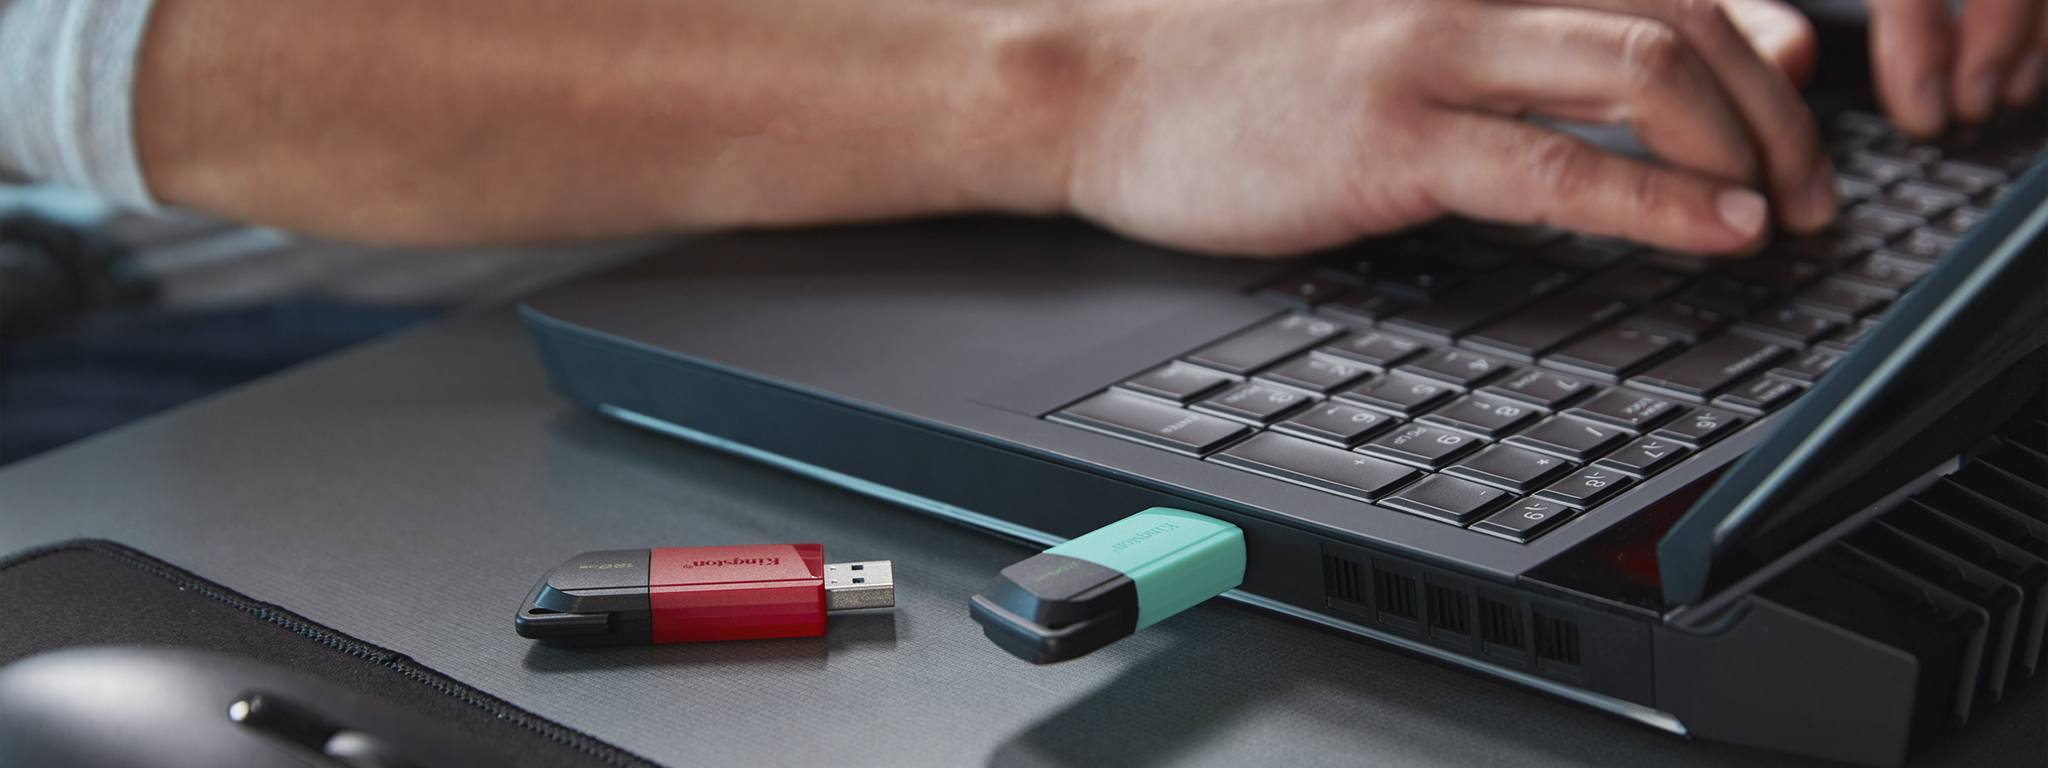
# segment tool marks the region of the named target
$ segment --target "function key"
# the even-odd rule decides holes
[[[1256,294],[1263,298],[1273,299],[1297,308],[1306,309],[1335,299],[1347,290],[1347,286],[1342,283],[1322,277],[1303,275],[1273,284],[1259,290]]]
[[[1545,452],[1582,462],[1590,459],[1630,436],[1627,431],[1607,425],[1566,416],[1554,416],[1544,420],[1523,433],[1506,438],[1505,443]]]
[[[1259,325],[1210,345],[1186,357],[1188,361],[1236,374],[1245,374],[1268,365],[1282,358],[1334,337],[1345,330],[1334,322],[1304,315],[1289,315]]]
[[[1581,470],[1539,491],[1539,497],[1568,506],[1584,509],[1599,504],[1633,483],[1633,479],[1613,469],[1599,466],[1592,466]]]
[[[1641,477],[1646,477],[1670,466],[1679,460],[1690,451],[1675,441],[1665,438],[1651,436],[1638,439],[1627,446],[1599,460],[1595,466],[1614,468]]]
[[[1695,447],[1700,447],[1731,433],[1747,422],[1744,418],[1731,412],[1717,409],[1699,409],[1686,414],[1657,429],[1654,435],[1670,439]]]
[[[1793,381],[1766,376],[1752,381],[1714,400],[1714,405],[1760,413],[1768,412],[1786,403],[1804,391],[1803,387]]]
[[[1324,346],[1318,351],[1351,359],[1383,369],[1428,350],[1428,346],[1419,341],[1379,331],[1364,331]]]
[[[1589,391],[1592,385],[1584,379],[1546,371],[1530,369],[1510,375],[1483,389],[1482,392],[1513,397],[1535,405],[1547,411],[1556,410]]]
[[[1674,337],[1632,328],[1610,328],[1595,333],[1562,347],[1545,358],[1545,362],[1607,380],[1613,380],[1662,356],[1675,348],[1678,342]]]
[[[1476,447],[1483,441],[1478,437],[1423,424],[1409,424],[1374,439],[1360,450],[1381,457],[1430,469],[1439,468]]]
[[[1576,510],[1541,498],[1529,498],[1515,502],[1472,526],[1472,530],[1499,536],[1520,543],[1527,543],[1576,514]]]
[[[1319,441],[1350,447],[1396,423],[1399,419],[1383,413],[1340,403],[1324,402],[1274,426],[1276,430]]]
[[[1052,420],[1101,432],[1189,455],[1198,456],[1246,432],[1248,428],[1229,420],[1185,410],[1140,396],[1118,391],[1109,391],[1084,400],[1047,417]]]
[[[1255,382],[1246,382],[1195,404],[1194,409],[1257,424],[1268,423],[1313,400],[1310,395],[1290,388]]]
[[[1488,395],[1467,395],[1424,417],[1425,421],[1483,435],[1492,438],[1510,431],[1538,415],[1537,410],[1522,401]]]
[[[1381,505],[1463,526],[1512,501],[1511,495],[1506,491],[1457,478],[1443,475],[1431,475],[1383,500]]]
[[[1340,393],[1337,397],[1401,415],[1405,417],[1415,415],[1450,396],[1454,392],[1449,386],[1409,374],[1395,372],[1374,379],[1359,387]]]
[[[1448,473],[1476,481],[1498,486],[1520,493],[1530,492],[1573,467],[1572,463],[1560,458],[1506,445],[1492,445],[1444,471]]]
[[[1348,385],[1369,373],[1370,369],[1362,363],[1312,352],[1301,356],[1261,373],[1258,377],[1287,385],[1322,393]]]
[[[1673,414],[1677,407],[1674,403],[1663,398],[1622,389],[1612,389],[1570,410],[1571,414],[1608,422],[1636,432],[1644,431]]]
[[[1211,461],[1359,500],[1371,501],[1406,482],[1417,473],[1411,468],[1344,450],[1272,433],[1261,433],[1214,456]]]
[[[1401,366],[1401,370],[1424,375],[1448,382],[1460,388],[1469,388],[1507,370],[1508,366],[1497,359],[1459,350],[1443,350],[1425,354]]]
[[[1771,371],[1773,375],[1789,378],[1809,385],[1815,382],[1846,355],[1845,351],[1824,345],[1814,347],[1802,352]]]
[[[1745,376],[1765,368],[1791,351],[1788,347],[1732,334],[1725,334],[1693,348],[1631,379],[1632,383],[1702,400]]]
[[[1235,381],[1234,377],[1201,367],[1178,362],[1173,362],[1121,383],[1119,388],[1181,403],[1185,403],[1213,391],[1227,383]]]

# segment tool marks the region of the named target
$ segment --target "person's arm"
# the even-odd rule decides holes
[[[1825,224],[1835,207],[1828,164],[1795,88],[1709,0],[654,0],[160,0],[141,54],[135,103],[138,149],[153,191],[168,203],[355,239],[437,243],[554,238],[683,227],[809,223],[975,210],[1076,213],[1138,238],[1217,253],[1294,253],[1459,213],[1495,220],[1551,224],[1689,251],[1736,251],[1758,243],[1771,215],[1798,229]],[[1531,114],[1632,123],[1663,165],[1617,156],[1518,119]]]

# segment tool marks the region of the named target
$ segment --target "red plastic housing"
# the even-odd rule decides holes
[[[822,544],[812,543],[715,547],[652,548],[649,566],[649,600],[652,616],[652,642],[662,643],[819,636],[826,632]]]

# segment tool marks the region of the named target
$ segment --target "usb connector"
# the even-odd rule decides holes
[[[893,568],[890,560],[847,563],[830,563],[825,566],[825,606],[827,611],[834,611],[893,607],[894,601]]]

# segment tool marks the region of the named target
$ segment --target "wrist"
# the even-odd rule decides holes
[[[1069,181],[1078,138],[1083,135],[1104,89],[1102,57],[1080,14],[1069,4],[1053,0],[993,17],[985,24],[978,91],[966,112],[967,180],[980,207],[1003,212],[1036,215],[1058,214],[1070,210]]]

